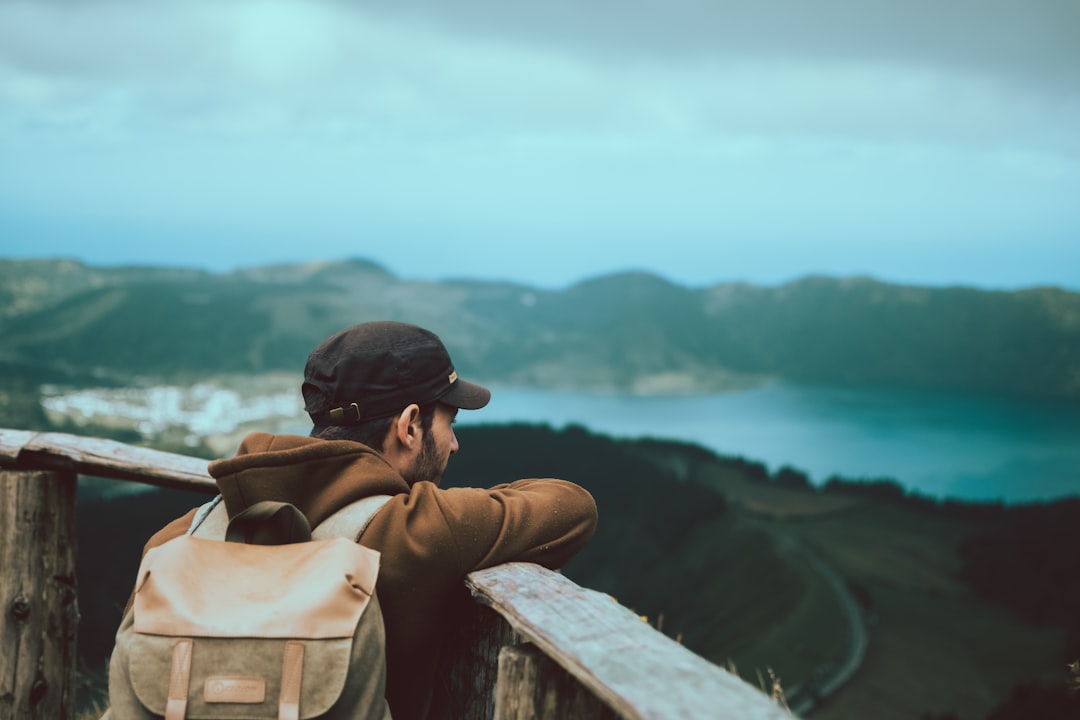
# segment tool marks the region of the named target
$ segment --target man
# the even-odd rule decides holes
[[[372,321],[351,327],[330,337],[309,355],[302,389],[306,409],[315,424],[310,437],[251,434],[242,443],[237,456],[209,464],[230,518],[261,499],[295,504],[314,526],[338,509],[363,497],[391,495],[361,535],[358,542],[382,553],[377,591],[384,618],[387,644],[387,698],[394,720],[446,717],[446,689],[435,673],[467,572],[514,560],[537,562],[551,568],[560,567],[585,545],[595,531],[596,509],[591,495],[577,485],[554,479],[523,480],[486,489],[437,487],[450,458],[459,448],[452,424],[459,409],[481,409],[491,399],[489,390],[458,378],[444,345],[435,334],[410,324]],[[193,510],[154,535],[147,544],[146,551],[188,531],[197,511]]]

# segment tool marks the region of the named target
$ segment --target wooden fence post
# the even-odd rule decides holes
[[[494,720],[618,720],[619,716],[577,680],[533,645],[526,643],[521,645],[503,647],[498,657],[498,681],[495,689],[494,708]]]
[[[0,470],[0,643],[0,719],[69,719],[75,713],[75,671],[78,613],[76,592],[75,503],[76,475],[71,472]]]
[[[498,660],[500,651],[505,645],[517,643],[520,639],[505,620],[489,607],[472,603],[463,592],[458,601],[462,603],[459,614],[460,624],[449,633],[438,675],[446,679],[450,705],[447,716],[460,720],[491,720],[493,716],[494,694],[498,679]]]

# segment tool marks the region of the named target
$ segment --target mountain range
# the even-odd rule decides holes
[[[224,273],[161,267],[95,267],[71,260],[0,260],[0,367],[5,375],[35,382],[128,382],[132,375],[187,377],[226,372],[299,371],[310,349],[331,332],[370,318],[402,320],[432,328],[445,340],[460,372],[487,382],[528,386],[648,393],[709,392],[774,380],[814,384],[881,386],[1080,400],[1080,293],[1057,288],[993,291],[962,287],[933,288],[893,285],[866,278],[809,277],[772,288],[733,282],[700,288],[682,287],[649,273],[623,273],[588,280],[558,291],[502,282],[458,280],[420,281],[399,278],[374,263],[363,260],[254,267]]]

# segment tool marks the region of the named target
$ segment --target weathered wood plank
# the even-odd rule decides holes
[[[30,431],[25,431],[9,429],[0,429],[0,463],[6,464],[13,463],[18,459],[19,454],[26,445],[37,433]]]
[[[531,644],[504,647],[499,655],[498,676],[494,702],[494,720],[617,720],[618,716],[575,678]]]
[[[475,597],[504,616],[519,634],[528,639],[624,718],[689,718],[728,717],[749,720],[790,720],[791,715],[758,690],[732,674],[712,664],[648,626],[640,618],[602,593],[585,589],[562,576],[530,563],[512,563],[471,573],[466,582]]]
[[[109,440],[58,433],[36,433],[0,428],[0,467],[71,470],[78,473],[117,479],[133,480],[153,485],[213,493],[217,492],[216,486],[206,470],[207,460],[128,445]]]
[[[56,719],[73,717],[75,708],[75,660],[78,613],[75,582],[75,477],[73,473],[0,470],[0,657],[0,718]]]

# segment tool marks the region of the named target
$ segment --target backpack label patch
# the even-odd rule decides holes
[[[208,703],[234,703],[257,704],[265,701],[265,680],[259,677],[213,676],[207,678],[204,685],[204,700]]]

